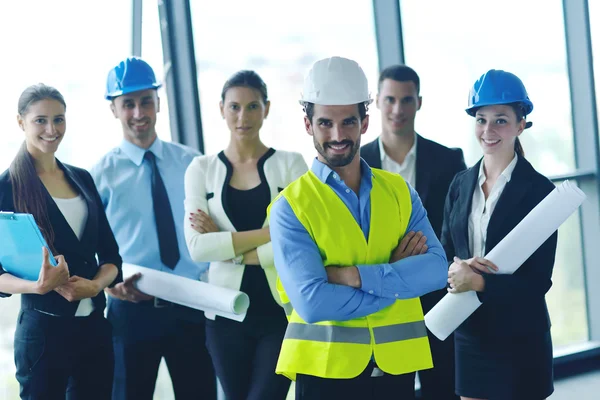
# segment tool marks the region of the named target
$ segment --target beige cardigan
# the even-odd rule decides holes
[[[236,230],[226,213],[222,201],[223,190],[228,184],[233,169],[222,152],[218,154],[195,157],[188,167],[185,176],[185,206],[184,229],[186,243],[192,259],[197,262],[210,262],[208,273],[208,283],[236,290],[240,289],[245,265],[236,265],[227,261],[235,258],[232,235]],[[306,172],[308,168],[301,154],[292,152],[270,150],[259,171],[261,179],[265,179],[269,187],[272,200],[289,184]],[[281,304],[276,288],[277,273],[274,266],[271,242],[257,248],[258,258],[267,278],[272,294],[277,303]],[[220,232],[200,234],[192,228],[188,215],[199,209],[208,214],[219,228]],[[207,318],[214,319],[214,314],[206,313]],[[262,226],[268,226],[267,219]]]

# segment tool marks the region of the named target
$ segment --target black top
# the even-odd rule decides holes
[[[230,220],[238,232],[261,229],[266,218],[266,210],[271,200],[269,187],[265,180],[258,186],[249,190],[240,190],[227,186],[227,197]],[[283,317],[284,313],[282,309],[274,300],[270,290],[266,276],[260,265],[246,265],[241,283],[240,290],[248,295],[250,299],[250,304],[245,321],[251,321],[257,317]]]
[[[71,276],[75,275],[87,279],[93,279],[97,273],[100,265],[109,264],[115,264],[120,271],[110,287],[122,281],[122,260],[119,254],[119,249],[107,219],[103,205],[91,175],[86,170],[60,163],[57,159],[58,166],[63,170],[65,177],[73,189],[84,198],[88,209],[88,216],[81,240],[78,239],[56,204],[39,179],[36,183],[42,185],[50,222],[55,234],[54,246],[58,254],[63,255],[68,265]],[[79,301],[69,302],[55,291],[51,291],[45,295],[23,294],[21,298],[21,309],[35,309],[57,315],[66,316],[75,316]],[[14,212],[13,193],[9,172],[6,171],[0,175],[0,211]],[[103,311],[107,302],[103,291],[100,291],[98,295],[92,299],[95,311]],[[0,293],[0,297],[9,297],[9,294]],[[6,273],[0,266],[0,274]]]
[[[557,243],[557,232],[554,232],[521,266],[514,274],[483,274],[485,281],[485,290],[477,295],[483,304],[458,328],[462,334],[483,337],[506,338],[547,332],[550,328],[550,321],[544,295],[550,290]],[[537,172],[525,158],[519,157],[510,181],[505,187],[491,216],[488,227],[485,254],[492,249],[539,203],[555,188],[554,184],[545,177]],[[470,258],[468,221],[471,211],[473,194],[477,183],[481,159],[475,166],[457,174],[451,185],[445,206],[441,241],[449,261],[455,256],[465,260]]]

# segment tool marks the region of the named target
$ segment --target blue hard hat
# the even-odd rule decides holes
[[[148,63],[137,57],[129,57],[109,71],[106,84],[106,89],[105,98],[109,100],[122,95],[138,91],[149,89],[157,89],[161,87],[155,76],[154,72]]]
[[[474,116],[477,109],[484,106],[516,103],[520,103],[523,107],[526,116],[533,110],[533,104],[530,100],[524,85],[520,79],[512,73],[501,70],[496,70],[492,69],[481,76],[475,83],[470,91],[468,101],[468,107],[466,111],[469,115]]]

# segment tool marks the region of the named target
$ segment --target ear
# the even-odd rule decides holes
[[[224,110],[224,105],[222,101],[220,101],[219,104],[220,112],[223,119],[225,119]]]
[[[375,98],[375,102],[377,109],[380,109],[379,102],[379,93],[377,93]]]
[[[269,114],[270,108],[270,103],[271,105],[270,101],[267,101],[266,105],[265,106],[264,119],[266,119]]]
[[[118,117],[115,104],[113,99],[110,105],[110,108],[112,113],[115,118],[119,118]]]
[[[417,111],[421,109],[422,103],[422,96],[418,96],[417,109]]]
[[[17,114],[17,121],[19,126],[21,130],[25,131],[24,121],[21,115],[19,114]]]
[[[305,115],[304,118],[305,129],[307,133],[311,136],[315,135],[314,134],[312,130],[312,126],[311,122],[308,117],[308,116]]]
[[[367,114],[363,119],[361,123],[361,135],[366,133],[367,130],[369,125],[369,115]]]
[[[156,111],[157,113],[160,112],[160,96],[159,98],[157,94],[156,98],[157,102],[156,101],[157,107],[157,111]]]
[[[520,122],[518,126],[517,137],[521,135],[525,129],[526,123],[526,121],[523,117]]]

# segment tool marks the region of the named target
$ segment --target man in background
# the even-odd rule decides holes
[[[441,235],[444,205],[449,186],[455,175],[466,168],[462,150],[448,148],[430,140],[424,138],[415,132],[415,117],[422,104],[420,93],[420,78],[413,69],[405,65],[394,65],[383,70],[379,78],[376,104],[381,113],[382,131],[380,137],[361,148],[361,157],[372,167],[400,174],[417,192],[427,212],[428,218],[437,237]],[[428,400],[451,400],[458,399],[454,392],[454,340],[452,335],[444,341],[440,341],[428,331],[434,366],[433,369],[419,371],[422,398]],[[447,293],[446,288],[426,294],[420,298],[425,315]]]

